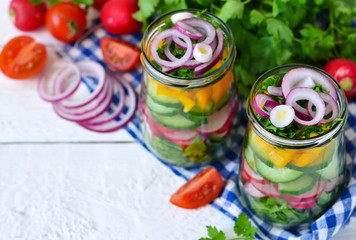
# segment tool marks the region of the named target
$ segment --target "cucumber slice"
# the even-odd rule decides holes
[[[203,116],[201,116],[188,114],[186,113],[182,113],[183,116],[189,120],[199,123],[199,125],[203,124],[207,124],[208,122],[208,117],[206,116],[201,115]]]
[[[291,182],[299,178],[304,175],[304,172],[298,171],[284,167],[285,168],[279,168],[275,166],[271,167],[259,159],[256,159],[255,164],[256,162],[256,166],[257,172],[267,180],[273,183],[278,183]]]
[[[247,163],[250,167],[252,169],[255,171],[256,170],[255,155],[252,149],[248,144],[244,149],[244,156]]]
[[[305,193],[311,189],[312,189],[315,183],[315,178],[308,174],[306,174],[294,181],[285,183],[280,183],[278,184],[278,188],[280,193],[286,195],[290,195],[297,196],[297,195]]]
[[[152,99],[149,95],[147,95],[146,102],[148,108],[153,112],[160,115],[167,116],[172,116],[177,114],[180,112],[181,108],[180,106],[178,107],[171,107],[164,105],[158,103],[153,100]]]
[[[162,105],[169,106],[179,106],[181,105],[180,101],[176,98],[164,95],[157,95],[157,83],[156,83],[152,81],[148,81],[147,84],[147,93],[153,100]]]
[[[179,114],[172,116],[164,116],[156,114],[153,111],[152,113],[152,117],[160,124],[169,129],[176,130],[194,129],[195,128],[201,124],[198,122],[192,121]]]
[[[339,151],[335,150],[333,156],[332,154],[331,160],[327,167],[324,168],[319,170],[315,171],[320,177],[321,179],[326,180],[330,180],[338,176],[340,171],[340,162],[338,156],[338,152]]]

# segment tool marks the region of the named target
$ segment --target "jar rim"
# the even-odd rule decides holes
[[[257,134],[268,142],[273,144],[277,144],[289,147],[299,149],[297,148],[313,147],[328,143],[333,140],[333,137],[338,135],[342,130],[346,122],[348,113],[347,108],[347,100],[344,92],[341,87],[338,83],[332,76],[321,69],[310,65],[304,64],[287,64],[269,70],[260,76],[256,81],[251,89],[250,93],[247,100],[247,104],[246,108],[248,117],[252,123],[253,128],[255,129]],[[253,108],[252,101],[256,91],[258,90],[259,83],[260,83],[266,79],[266,77],[280,70],[289,69],[299,68],[300,67],[308,68],[315,70],[319,72],[328,78],[332,83],[337,93],[339,113],[339,118],[342,118],[343,120],[336,123],[333,127],[322,133],[316,136],[300,139],[294,139],[280,136],[265,129],[261,122],[258,120],[257,115]]]
[[[143,36],[141,43],[142,54],[141,55],[141,61],[146,71],[158,81],[162,83],[170,86],[181,87],[193,88],[200,87],[212,84],[216,82],[222,78],[223,73],[230,69],[232,66],[236,57],[236,51],[234,39],[231,31],[227,25],[218,17],[206,11],[200,15],[206,18],[212,19],[218,23],[222,30],[224,34],[224,40],[229,44],[225,44],[225,48],[228,47],[229,53],[225,61],[219,67],[212,71],[206,74],[201,75],[193,78],[186,78],[174,76],[163,72],[156,68],[150,60],[150,54],[146,53],[145,49],[149,48],[150,44],[154,37],[158,32],[159,27],[163,26],[165,20],[174,14],[182,12],[190,12],[194,14],[202,10],[192,8],[177,10],[164,14],[155,19],[147,28]]]

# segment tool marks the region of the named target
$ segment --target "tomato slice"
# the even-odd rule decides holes
[[[0,55],[0,67],[2,72],[7,76],[11,78],[18,79],[23,79],[31,77],[38,73],[44,67],[47,57],[47,52],[46,47],[42,44],[35,41],[32,37],[26,36],[20,36],[14,38],[7,43],[3,49]]]
[[[223,181],[221,176],[217,170],[212,167],[210,167],[203,170],[194,177],[187,182],[181,187],[170,197],[170,202],[176,206],[188,209],[194,209],[200,207],[209,203],[215,199],[220,193],[222,189],[223,185]]]
[[[114,70],[124,71],[128,71],[136,67],[140,60],[140,56],[141,50],[135,45],[131,43],[120,40],[107,37],[103,37],[100,41],[100,44],[104,59],[108,66]]]

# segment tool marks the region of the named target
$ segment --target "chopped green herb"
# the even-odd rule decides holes
[[[238,237],[230,240],[235,240],[239,239],[242,240],[255,239],[254,236],[257,233],[258,229],[252,226],[252,225],[246,213],[242,211],[242,214],[241,212],[236,220],[234,227],[234,232],[235,232],[237,236]],[[201,238],[198,240],[226,240],[226,237],[224,232],[223,231],[219,231],[216,227],[208,226],[207,225],[208,236],[210,237],[206,238]]]
[[[165,30],[170,29],[174,27],[174,23],[169,19],[165,21],[164,25],[159,28],[158,31],[161,32]]]

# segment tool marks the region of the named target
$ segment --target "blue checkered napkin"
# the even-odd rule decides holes
[[[352,177],[348,188],[330,210],[313,223],[310,229],[301,231],[286,231],[272,226],[256,218],[252,215],[242,206],[238,200],[236,190],[236,184],[238,179],[239,159],[247,118],[245,112],[242,108],[239,127],[234,133],[234,144],[232,148],[227,151],[223,160],[213,165],[221,174],[225,180],[225,188],[220,197],[210,204],[234,220],[243,211],[245,211],[259,230],[257,237],[259,239],[300,239],[304,240],[315,239],[329,239],[338,232],[341,227],[349,222],[350,217],[356,216],[353,212],[356,204],[356,171],[350,172]],[[86,59],[90,59],[98,62],[107,67],[104,61],[100,50],[99,43],[100,38],[104,36],[109,36],[103,28],[99,28],[94,31],[76,47],[72,45],[66,45],[64,51],[75,61]],[[345,138],[347,153],[347,160],[350,166],[351,166],[355,157],[356,147],[356,102],[349,103],[349,117],[345,129]],[[126,126],[126,130],[145,148],[149,151],[144,143],[142,134],[140,130],[138,112],[134,119]],[[141,72],[141,66],[127,73],[118,73],[128,81],[135,89],[138,95],[140,90]],[[169,165],[163,163],[173,171],[176,175],[189,179],[201,170],[199,169],[186,169]],[[136,35],[124,36],[120,38],[138,45],[142,35]],[[94,20],[93,25],[98,24],[100,20]]]

